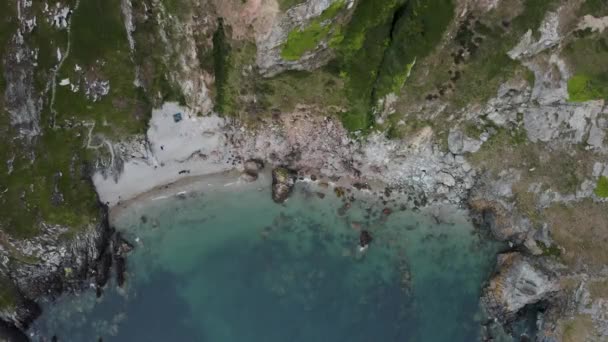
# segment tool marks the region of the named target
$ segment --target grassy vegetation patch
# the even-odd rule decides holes
[[[332,28],[330,23],[326,21],[333,19],[344,6],[345,4],[345,0],[338,0],[333,3],[316,18],[305,28],[298,28],[289,32],[287,40],[281,51],[282,58],[289,61],[299,60],[305,53],[314,49],[318,46],[320,42],[327,38]]]
[[[281,53],[282,58],[289,61],[299,60],[303,55],[303,54],[316,48],[321,41],[326,38],[330,30],[330,25],[323,25],[318,22],[313,22],[311,25],[302,30],[295,30],[289,33],[287,41],[283,47]]]
[[[6,143],[0,145],[0,159],[9,162],[1,164],[0,185],[2,192],[0,199],[0,229],[14,237],[23,238],[38,235],[41,222],[62,225],[72,230],[70,234],[75,233],[92,224],[96,224],[99,214],[98,199],[90,179],[92,171],[91,165],[96,157],[94,151],[85,148],[89,128],[81,122],[96,122],[95,132],[101,132],[112,138],[145,131],[150,105],[143,91],[134,86],[135,70],[122,20],[119,0],[83,0],[71,18],[71,52],[59,73],[57,81],[67,77],[81,88],[75,93],[65,86],[58,86],[54,107],[57,112],[55,128],[48,127],[51,116],[49,108],[45,107],[41,115],[43,134],[30,143],[20,140],[17,133],[10,125],[7,117],[1,117],[0,128]],[[56,30],[43,20],[38,20],[39,25],[32,34],[31,45],[39,49],[39,64],[35,73],[40,77],[39,87],[48,80],[49,71],[57,62],[57,46],[65,55],[67,44],[67,30]],[[110,93],[97,102],[93,102],[84,95],[84,79],[110,81]],[[21,262],[36,262],[14,253],[15,260]],[[75,72],[77,64],[83,72]]]
[[[90,64],[106,54],[110,51],[122,51],[129,46],[124,44],[127,38],[120,10],[120,1],[114,0],[82,0],[72,20],[72,49],[71,53],[73,58],[84,64]]]
[[[599,179],[595,189],[594,192],[598,197],[607,198],[608,198],[608,177],[602,176]]]
[[[292,111],[298,103],[314,103],[323,108],[329,109],[346,107],[348,103],[344,96],[343,90],[344,86],[343,81],[326,68],[323,68],[314,72],[298,71],[291,71],[280,74],[273,78],[263,81],[261,85],[262,98],[263,102],[269,110]]]
[[[11,309],[15,308],[17,304],[18,293],[13,283],[8,279],[4,277],[0,277],[0,309],[5,309],[3,310]]]
[[[591,281],[588,285],[590,293],[593,299],[594,298],[601,298],[608,299],[608,278],[607,280],[603,280]]]
[[[497,175],[502,171],[512,168],[523,170],[521,182],[527,185],[534,182],[538,182],[556,191],[567,194],[575,193],[582,182],[592,170],[592,162],[595,158],[591,152],[583,150],[575,150],[570,153],[563,151],[549,151],[541,144],[533,144],[527,141],[524,134],[517,132],[522,132],[523,128],[509,130],[501,129],[488,140],[477,153],[472,154],[469,159],[472,163]],[[527,191],[526,185],[521,191]]]
[[[561,251],[558,246],[553,244],[547,246],[544,242],[540,241],[536,241],[537,245],[542,251],[542,255],[547,256],[554,257],[558,257],[561,255]]]
[[[429,120],[422,120],[416,117],[410,117],[403,119],[401,115],[397,114],[393,114],[388,117],[388,123],[386,131],[386,136],[390,139],[402,139],[407,138],[415,134],[425,127],[434,127],[434,123]]]
[[[234,99],[228,84],[228,79],[230,71],[233,66],[231,62],[231,48],[226,36],[223,20],[220,18],[218,27],[213,36],[213,63],[215,78],[215,87],[216,91],[215,100],[215,110],[221,114],[228,114],[234,112]]]
[[[426,55],[438,43],[452,15],[453,8],[450,1],[434,1],[430,2],[391,0],[382,2],[365,0],[358,4],[351,20],[332,41],[332,45],[337,51],[342,76],[345,81],[347,96],[351,103],[350,110],[342,115],[342,121],[349,130],[365,132],[374,124],[373,113],[377,100],[388,93],[401,87],[411,70],[415,58]]]
[[[605,224],[608,219],[608,205],[605,203],[595,203],[590,200],[586,200],[575,204],[569,205],[557,204],[545,210],[543,214],[551,228],[552,236],[554,240],[559,246],[563,247],[565,251],[562,255],[562,259],[568,265],[575,268],[583,265],[591,272],[595,272],[601,270],[608,262],[608,252],[605,247],[608,236],[608,232],[605,228]]]
[[[591,76],[583,74],[578,74],[572,77],[568,81],[568,87],[569,101],[574,102],[583,102],[593,100],[608,99],[608,73],[599,75]]]
[[[168,67],[164,57],[167,51],[167,47],[160,38],[159,28],[161,27],[162,14],[156,13],[151,16],[144,16],[143,14],[148,12],[151,5],[136,0],[133,4],[134,17],[136,29],[133,33],[133,38],[135,42],[134,61],[139,67],[139,77],[143,87],[146,89],[147,100],[153,107],[157,107],[166,101],[185,102],[183,96],[178,86],[171,81],[168,76]],[[213,65],[210,61],[210,67],[206,69],[212,71]],[[213,58],[209,52],[210,60]]]
[[[585,15],[592,15],[596,17],[599,17],[608,15],[608,2],[604,0],[585,0],[578,11],[580,16]]]
[[[529,29],[536,31],[548,11],[556,8],[560,2],[556,0],[524,0],[520,2],[501,2],[498,7],[487,13],[482,14],[472,12],[458,22],[453,41],[425,60],[419,60],[403,90],[402,96],[404,105],[442,99],[456,109],[477,103],[483,103],[495,95],[498,87],[508,79],[519,76],[530,80],[529,74],[520,63],[509,58],[507,52],[512,49]]]
[[[278,0],[280,10],[285,11],[289,9],[305,2],[307,0]]]
[[[19,141],[9,144],[3,144],[0,150],[0,158],[11,162],[10,167],[12,172],[9,173],[9,165],[3,165],[0,175],[0,187],[4,192],[0,198],[0,216],[4,218],[0,225],[1,229],[14,237],[22,238],[34,236],[39,233],[39,222],[44,221],[50,224],[60,224],[77,230],[96,221],[98,213],[97,197],[90,179],[90,159],[83,147],[83,142],[87,129],[69,129],[47,130],[35,146],[22,145]],[[35,163],[31,159],[31,155],[23,152],[34,147]],[[8,130],[9,137],[16,133]]]
[[[75,94],[67,87],[57,86],[55,108],[58,114],[57,121],[61,124],[64,120],[91,121],[96,123],[95,132],[101,132],[110,137],[119,137],[129,134],[145,132],[151,108],[150,103],[142,91],[134,86],[135,71],[120,8],[120,0],[90,0],[82,2],[72,18],[71,52],[59,75],[59,79],[68,78],[73,82],[84,81],[84,77],[90,82],[97,80],[110,82],[110,93],[95,103],[84,95],[85,82],[80,83],[81,90]],[[82,73],[75,72],[76,65],[83,69]]]
[[[608,30],[602,34],[594,34],[586,35],[580,38],[572,40],[564,49],[563,53],[575,74],[572,78],[568,80],[568,86],[569,100],[573,102],[580,102],[592,100],[608,99],[608,64],[604,61],[608,60]]]
[[[179,17],[182,17],[191,13],[192,9],[192,2],[183,0],[161,0],[164,7],[169,14],[175,15]]]
[[[348,100],[347,110],[340,114],[343,123],[348,130],[366,133],[374,124],[374,111],[377,100],[391,92],[399,90],[413,67],[416,59],[426,57],[438,43],[453,16],[452,0],[435,0],[428,2],[417,0],[393,0],[383,1],[363,0],[358,3],[349,22],[332,26],[326,22],[336,16],[344,5],[344,1],[335,2],[306,28],[290,32],[288,39],[282,51],[282,56],[287,60],[297,60],[305,53],[312,50],[323,40],[328,39],[337,56],[331,68],[339,71],[340,81],[332,81],[337,86],[343,86],[342,93]],[[339,89],[332,89],[331,94],[339,93]]]
[[[454,9],[452,0],[410,0],[396,14],[397,20],[392,29],[390,46],[386,50],[375,87],[376,99],[381,98],[391,92],[399,91],[409,74],[416,59],[421,59],[429,55],[441,39],[447,27],[454,15]]]
[[[18,26],[15,10],[14,3],[10,1],[2,1],[0,4],[0,61],[3,60],[7,44],[15,32]],[[0,92],[1,98],[3,98],[5,83],[3,68],[5,63],[0,63]],[[0,99],[0,110],[2,110],[2,103],[3,99]]]
[[[593,340],[593,336],[595,335],[595,328],[591,316],[586,314],[579,314],[567,320],[562,323],[562,334],[563,342],[575,342]]]

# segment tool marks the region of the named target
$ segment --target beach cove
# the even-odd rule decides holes
[[[45,338],[68,336],[70,341],[85,341],[100,337],[105,341],[149,340],[244,341],[249,340],[282,341],[288,339],[298,341],[357,341],[382,340],[469,341],[478,338],[483,318],[479,312],[479,297],[483,283],[490,275],[499,246],[478,234],[463,212],[452,207],[436,206],[414,211],[401,205],[398,193],[379,201],[376,193],[366,190],[338,195],[333,187],[308,180],[297,184],[291,197],[284,205],[273,203],[270,192],[270,175],[262,173],[256,182],[245,182],[234,174],[203,177],[144,194],[112,214],[113,223],[135,247],[128,258],[125,286],[117,288],[115,282],[107,286],[103,296],[97,300],[93,289],[76,296],[65,296],[45,307],[43,316],[30,331]],[[361,229],[369,230],[374,239],[367,251],[359,252],[358,240]],[[346,208],[342,196],[349,197],[350,207]]]

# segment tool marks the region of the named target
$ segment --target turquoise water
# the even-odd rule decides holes
[[[329,189],[319,189],[301,183],[285,206],[271,202],[268,185],[263,180],[250,185],[208,187],[180,198],[159,199],[132,207],[121,215],[116,226],[137,246],[128,259],[127,283],[125,289],[108,288],[102,298],[97,301],[93,289],[78,296],[67,296],[45,306],[45,313],[30,331],[36,336],[58,336],[59,341],[96,341],[100,336],[105,341],[262,341],[266,342],[305,341],[476,341],[479,329],[478,299],[481,286],[491,270],[497,246],[481,239],[461,214],[446,211],[430,213],[400,210],[398,200],[383,204],[375,198],[359,198],[344,213],[343,202]],[[368,229],[375,239],[365,253],[358,252],[359,229]],[[385,207],[392,208],[389,216],[382,212]]]

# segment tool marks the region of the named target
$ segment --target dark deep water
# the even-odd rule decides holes
[[[55,303],[45,305],[45,313],[30,331],[35,336],[48,338],[57,334],[59,341],[96,341],[100,336],[105,341],[262,341],[266,342],[329,341],[476,341],[479,331],[478,298],[483,281],[489,276],[498,246],[479,237],[462,213],[444,208],[431,215],[427,212],[400,211],[397,204],[388,204],[394,211],[388,216],[381,213],[384,206],[375,199],[359,200],[341,217],[338,212],[343,203],[328,189],[319,189],[300,183],[290,200],[283,206],[272,203],[266,181],[262,180],[254,184],[205,187],[180,199],[175,197],[152,200],[134,205],[120,216],[116,226],[137,246],[129,257],[127,285],[123,290],[110,286],[100,300],[96,299],[93,289],[78,296],[65,296]],[[357,251],[358,235],[361,228],[370,230],[375,239],[365,254]],[[325,192],[325,199],[318,198],[316,191]]]

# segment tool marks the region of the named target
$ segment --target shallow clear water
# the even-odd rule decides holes
[[[92,290],[77,296],[67,296],[45,307],[45,313],[30,332],[36,335],[48,337],[56,334],[60,341],[94,341],[100,336],[105,341],[277,341],[475,341],[479,330],[478,299],[481,286],[491,270],[497,246],[479,238],[462,214],[443,211],[434,214],[399,210],[398,203],[381,204],[377,199],[359,199],[341,216],[343,202],[329,189],[312,189],[310,185],[300,184],[290,200],[283,206],[272,203],[268,185],[259,180],[256,184],[233,187],[210,187],[181,199],[171,198],[137,205],[122,214],[117,226],[137,247],[129,256],[126,288],[118,290],[110,285],[101,300],[96,300]],[[364,254],[357,249],[360,228],[368,229],[375,239]],[[382,213],[384,206],[392,209],[390,216]],[[324,192],[326,196],[321,200],[316,191]]]

